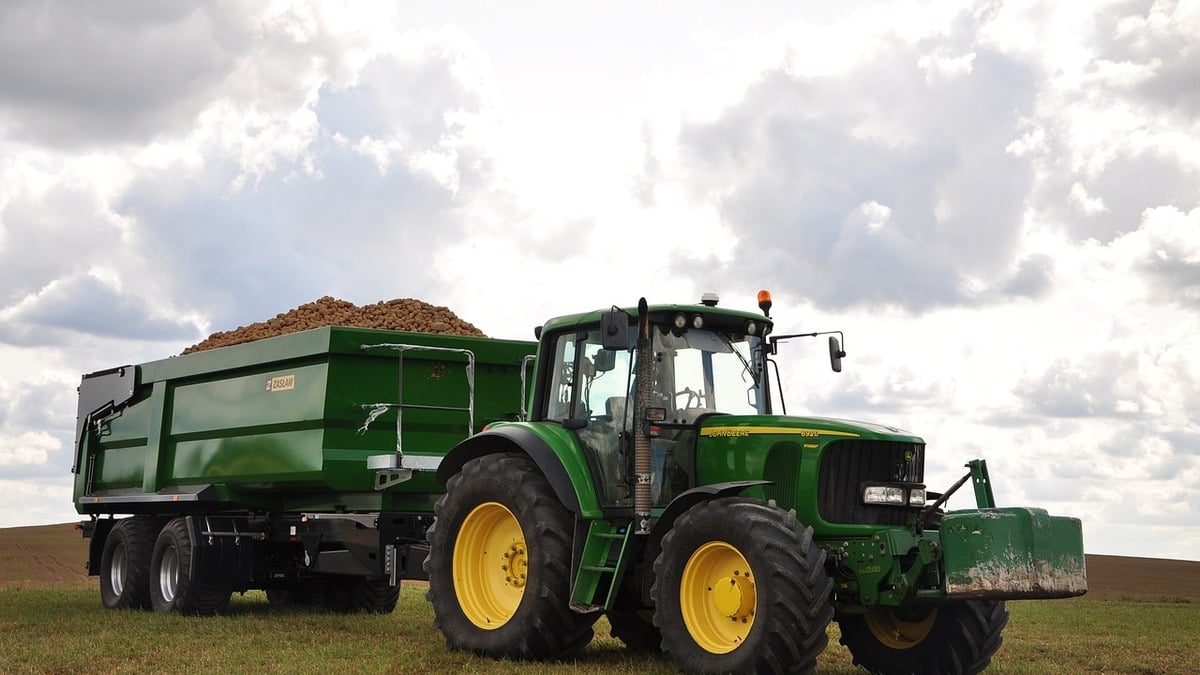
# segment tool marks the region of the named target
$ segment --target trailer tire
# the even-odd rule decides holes
[[[840,641],[852,654],[854,663],[873,673],[977,673],[985,669],[1002,642],[1002,631],[1008,620],[1008,612],[1003,601],[967,600],[935,606],[919,607],[907,612],[901,609],[877,607],[864,614],[848,615],[838,619],[842,636]]]
[[[578,614],[570,609],[570,599],[573,516],[559,501],[546,478],[526,455],[513,453],[486,455],[472,460],[447,481],[447,492],[435,504],[436,522],[428,531],[430,554],[425,562],[430,584],[426,598],[433,604],[435,626],[441,630],[449,648],[470,651],[495,658],[528,659],[557,659],[574,655],[590,642],[597,613]]]
[[[266,593],[269,604],[276,607],[311,607],[318,603],[320,593],[315,581],[310,580],[294,582],[282,588],[267,589]]]
[[[353,586],[354,604],[356,610],[371,613],[385,614],[392,613],[397,605],[400,591],[401,584],[391,585],[387,578],[359,578]]]
[[[229,604],[232,591],[230,583],[202,582],[192,578],[191,574],[194,544],[185,518],[179,517],[172,520],[160,531],[154,546],[150,567],[150,597],[153,610],[161,612],[176,612],[186,615],[211,615],[225,610]]]
[[[108,609],[147,609],[151,606],[149,585],[151,556],[160,521],[150,516],[135,516],[118,521],[112,528],[105,541],[101,559],[100,574],[100,589],[102,602]]]
[[[344,577],[335,577],[323,583],[319,594],[323,605],[331,612],[344,613],[364,612],[385,614],[393,611],[398,601],[400,585],[390,586],[388,578]]]
[[[641,652],[661,652],[661,631],[653,623],[653,610],[619,609],[613,609],[606,612],[610,627],[610,634],[625,644],[628,649]]]
[[[812,529],[801,524],[793,514],[757,500],[726,496],[701,503],[681,514],[663,540],[661,552],[654,564],[655,581],[650,591],[656,607],[653,621],[662,633],[662,646],[678,669],[691,673],[807,673],[815,671],[817,658],[828,642],[826,629],[834,613],[831,603],[832,581],[824,569],[825,551],[814,543]]]

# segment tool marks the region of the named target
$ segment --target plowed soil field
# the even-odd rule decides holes
[[[97,580],[87,576],[85,566],[88,553],[88,540],[83,539],[73,523],[57,525],[0,529],[0,588],[68,588],[95,585]],[[1200,562],[1099,555],[1088,555],[1087,559],[1089,590],[1084,599],[1103,600],[1187,601],[1200,603]]]

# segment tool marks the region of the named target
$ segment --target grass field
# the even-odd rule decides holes
[[[110,612],[101,607],[95,579],[82,573],[86,544],[69,525],[0,530],[0,672],[184,672],[555,673],[670,673],[674,671],[663,657],[629,652],[610,636],[603,618],[596,626],[597,637],[580,657],[569,662],[538,664],[499,662],[445,650],[440,634],[432,626],[432,611],[417,586],[404,588],[397,611],[391,615],[339,615],[269,606],[260,592],[236,596],[227,616],[193,618],[133,611]],[[1200,634],[1200,563],[1088,556],[1091,593],[1073,601],[1009,602],[1011,619],[989,673],[1200,673],[1197,639]],[[849,654],[837,642],[837,628],[830,627],[830,645],[818,665],[821,673],[855,673]]]

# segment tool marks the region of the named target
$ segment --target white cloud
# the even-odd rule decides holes
[[[71,485],[68,479],[52,480],[41,480],[37,482],[23,481],[0,478],[0,528],[22,526],[62,523],[80,519],[71,506]]]
[[[41,466],[46,464],[50,452],[61,448],[61,443],[55,438],[44,432],[26,432],[15,438],[6,438],[0,435],[0,466],[8,467],[27,466]]]

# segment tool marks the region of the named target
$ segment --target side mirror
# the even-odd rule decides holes
[[[596,352],[593,358],[593,364],[594,370],[598,373],[603,373],[608,372],[614,369],[616,364],[616,351],[604,349]]]
[[[842,368],[841,359],[846,356],[846,352],[841,349],[841,346],[836,336],[831,335],[828,339],[829,351],[831,367],[834,372],[841,372]]]
[[[619,351],[629,350],[630,346],[629,333],[630,317],[626,312],[615,307],[601,316],[600,327],[602,338],[602,346],[604,350]]]

